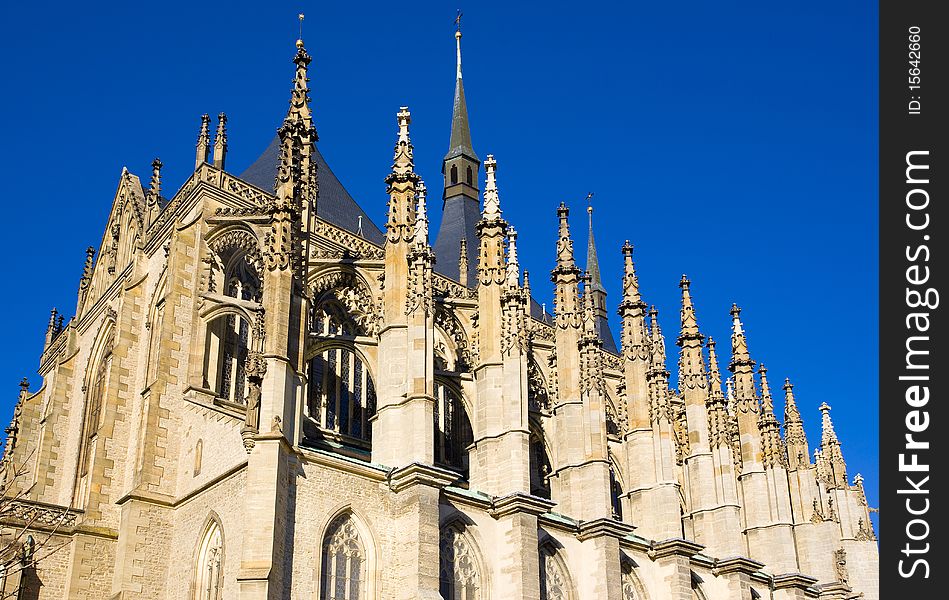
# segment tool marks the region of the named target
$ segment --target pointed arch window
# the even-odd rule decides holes
[[[457,184],[458,182],[458,170],[457,165],[452,165],[450,169],[450,181],[452,185]]]
[[[617,477],[615,466],[611,465],[609,473],[610,479],[610,492],[613,518],[621,521],[623,517],[622,498],[623,491],[622,486]]]
[[[630,559],[626,556],[622,554],[621,561],[621,578],[622,600],[646,600],[647,596],[644,587],[638,577],[635,570],[637,565]]]
[[[195,567],[195,573],[194,600],[222,600],[223,580],[223,565],[224,547],[222,530],[217,520],[210,520],[200,544]]]
[[[441,531],[439,548],[440,556],[440,593],[442,598],[446,600],[480,600],[485,597],[482,592],[483,584],[478,560],[474,548],[473,542],[467,534],[463,525],[457,523],[443,527]]]
[[[540,546],[539,552],[540,590],[540,600],[574,600],[573,586],[565,564],[557,548],[552,542],[548,541]]]
[[[367,593],[367,556],[363,542],[360,537],[355,523],[350,514],[344,514],[334,519],[327,531],[323,543],[323,553],[321,571],[321,600],[365,600]]]
[[[371,427],[370,418],[374,415],[376,406],[376,391],[371,375],[359,355],[348,347],[333,346],[323,350],[310,359],[308,373],[307,414],[320,428],[338,433],[353,439],[367,442],[371,440]]]
[[[473,435],[470,421],[463,401],[459,392],[453,384],[437,379],[434,383],[435,406],[434,412],[435,462],[460,471],[466,474],[468,470],[468,447],[473,441]]]
[[[551,469],[550,460],[547,452],[542,434],[532,427],[529,439],[529,450],[531,494],[537,496],[548,499],[552,498],[549,480]]]
[[[246,404],[248,389],[246,370],[247,357],[252,343],[252,330],[250,322],[242,314],[228,313],[214,319],[208,324],[204,370],[204,387],[213,391],[220,400],[234,404],[242,405]]]
[[[85,497],[86,479],[91,469],[94,458],[94,446],[97,435],[102,422],[103,407],[112,363],[112,349],[114,345],[114,334],[109,334],[100,351],[101,355],[95,363],[87,385],[86,414],[80,459],[80,475],[79,498]]]
[[[466,169],[466,184],[473,187],[473,171],[471,167],[472,166],[467,166]]]

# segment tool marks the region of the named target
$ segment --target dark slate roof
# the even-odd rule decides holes
[[[362,216],[362,237],[381,246],[386,238],[382,232],[349,194],[334,174],[316,147],[315,156],[318,167],[319,197],[317,205],[317,216],[341,228],[353,233],[357,233],[359,216]],[[275,136],[271,143],[255,162],[239,175],[239,178],[262,189],[273,192],[275,188],[275,181],[279,159],[279,137]]]
[[[442,218],[434,246],[436,261],[434,267],[435,271],[456,281],[459,280],[460,243],[462,238],[466,238],[468,261],[468,281],[462,283],[473,288],[477,286],[477,276],[479,241],[475,227],[481,216],[478,202],[465,196],[456,196],[446,200],[444,204]]]
[[[610,329],[607,317],[600,317],[600,326],[599,335],[604,349],[614,354],[618,354],[618,349]]]
[[[448,160],[460,155],[466,156],[476,161],[481,161],[473,151],[462,79],[459,75],[456,80],[453,108],[451,134],[449,148],[444,160]]]

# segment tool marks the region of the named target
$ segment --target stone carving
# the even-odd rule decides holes
[[[847,554],[845,549],[841,548],[834,551],[834,560],[835,574],[839,582],[849,586],[849,572],[847,566]]]
[[[225,190],[234,194],[239,197],[260,207],[266,206],[273,196],[224,172],[221,176],[221,187]],[[214,172],[208,170],[209,174]]]
[[[472,359],[468,339],[462,326],[446,306],[438,303],[435,308],[434,319],[435,325],[441,329],[454,343],[456,348],[455,365],[455,370],[460,372],[470,370],[472,366]]]
[[[370,291],[358,276],[350,272],[335,271],[319,276],[311,288],[314,305],[319,305],[321,296],[330,293],[336,300],[340,302],[360,328],[367,335],[375,335],[377,318],[376,303]]]
[[[68,528],[76,525],[78,513],[69,509],[38,505],[26,500],[11,499],[4,502],[3,510],[0,514],[0,519],[12,519],[29,523],[41,524],[50,527]]]
[[[555,549],[546,544],[540,548],[541,591],[540,596],[541,600],[567,600],[571,599],[570,585],[565,566],[559,558]]]
[[[353,234],[341,228],[335,226],[323,220],[317,220],[314,231],[319,236],[336,243],[342,246],[351,252],[353,259],[360,258],[378,260],[384,259],[384,250],[368,241]]]
[[[536,361],[532,358],[528,360],[528,399],[529,411],[546,412],[550,410],[550,399],[548,389]]]
[[[464,598],[474,600],[481,598],[481,577],[476,559],[470,542],[461,528],[457,524],[442,528],[440,539],[440,590],[444,598]]]

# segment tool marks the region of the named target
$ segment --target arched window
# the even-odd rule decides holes
[[[313,311],[311,321],[312,332],[322,337],[352,337],[365,334],[356,323],[338,303],[330,301],[319,304]]]
[[[549,480],[551,469],[550,461],[547,453],[542,435],[538,432],[532,429],[529,440],[530,481],[531,489],[531,494],[540,497],[550,499],[551,495]]]
[[[610,486],[612,510],[614,519],[621,520],[623,516],[622,503],[622,487],[616,476],[616,472],[615,467],[611,466],[610,469]]]
[[[695,572],[691,572],[691,585],[693,600],[707,600],[706,596],[701,587],[702,580]]]
[[[565,564],[556,547],[551,541],[541,544],[539,551],[540,591],[540,600],[574,600],[573,586]]]
[[[450,180],[451,184],[458,184],[458,172],[457,165],[452,165],[450,169]]]
[[[228,261],[225,265],[225,282],[224,291],[225,295],[243,300],[260,302],[262,294],[261,281],[257,268],[245,252],[235,252],[230,256],[226,257]]]
[[[215,520],[210,520],[199,547],[195,569],[194,600],[221,600],[223,587],[223,556],[224,552],[223,537],[219,523]]]
[[[466,184],[473,187],[473,172],[471,166],[467,166],[466,171]]]
[[[367,576],[367,556],[364,545],[359,535],[357,527],[350,514],[344,514],[333,520],[323,540],[323,552],[321,572],[321,600],[365,600],[368,585]]]
[[[456,523],[442,528],[440,538],[440,593],[442,598],[446,600],[480,600],[483,596],[481,591],[483,586],[479,565],[474,549],[474,545],[469,536],[465,533],[464,526]]]
[[[647,596],[644,588],[635,571],[637,565],[630,559],[624,555],[621,558],[621,578],[622,596],[623,600],[646,600]]]
[[[251,326],[247,319],[237,314],[230,313],[216,318],[208,324],[204,373],[204,386],[208,389],[213,390],[219,399],[236,404],[245,404],[247,397],[246,361],[251,342]]]
[[[102,420],[103,407],[112,363],[112,349],[114,345],[114,334],[109,334],[99,351],[100,355],[90,372],[87,386],[86,407],[79,467],[79,484],[77,488],[77,500],[84,498],[88,485],[88,476],[94,460],[94,446]]]
[[[467,474],[468,466],[468,447],[473,441],[471,424],[460,395],[452,385],[436,379],[434,385],[435,404],[434,411],[435,462],[458,470]]]
[[[376,394],[373,381],[364,363],[354,351],[346,347],[329,347],[313,357],[309,363],[307,406],[308,416],[322,429],[336,432],[348,437],[367,442],[371,440],[371,430],[370,419],[375,412]]]

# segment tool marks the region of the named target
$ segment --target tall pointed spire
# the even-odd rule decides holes
[[[780,428],[774,413],[774,405],[767,377],[767,370],[763,364],[758,369],[761,385],[762,405],[758,423],[762,439],[762,452],[764,465],[772,467],[786,467],[786,452],[780,436]]]
[[[560,202],[557,212],[559,224],[558,229],[557,256],[557,269],[570,269],[575,270],[579,273],[574,261],[573,242],[570,235],[568,218],[569,214],[569,209],[564,202]]]
[[[589,286],[585,287],[584,293],[591,295],[595,320],[596,334],[603,343],[603,347],[607,350],[614,353],[618,351],[608,322],[608,313],[606,307],[606,298],[607,294],[602,282],[595,245],[593,229],[593,208],[590,202],[594,194],[590,193],[587,196],[588,205],[587,210],[589,223],[587,257],[586,268],[590,276]]]
[[[426,196],[427,190],[423,181],[420,180],[416,188],[417,198],[417,206],[414,238],[416,246],[426,246],[428,243],[428,222],[426,202]]]
[[[465,156],[477,162],[479,160],[472,147],[464,89],[462,81],[461,54],[461,40],[462,34],[460,30],[455,32],[456,43],[456,79],[453,108],[451,133],[448,153],[444,156],[446,162],[458,156]]]
[[[516,247],[517,233],[514,227],[509,227],[507,231],[508,244],[507,259],[506,278],[507,286],[512,289],[519,288],[519,266]]]
[[[841,447],[830,416],[831,407],[825,402],[818,407],[822,414],[822,438],[820,452],[821,456],[827,463],[829,470],[828,476],[832,484],[843,488],[848,484],[845,461],[842,454]]]
[[[201,124],[197,140],[196,147],[195,170],[197,170],[202,164],[206,163],[210,154],[210,138],[209,129],[210,117],[207,113],[201,116]]]
[[[591,280],[591,289],[605,292],[602,282],[595,245],[593,225],[593,209],[592,204],[588,204],[587,208],[589,225],[588,234],[588,242],[586,270],[589,272]],[[587,197],[588,203],[591,199],[593,194],[591,192]]]
[[[785,408],[784,415],[785,441],[787,449],[789,469],[806,468],[810,465],[810,456],[802,419],[793,393],[793,384],[786,378],[783,388],[785,392]]]
[[[219,169],[224,169],[227,146],[226,124],[227,120],[225,113],[221,112],[218,116],[218,124],[214,140],[213,161],[214,166]]]
[[[484,193],[484,208],[482,214],[482,218],[486,220],[497,220],[501,218],[501,213],[499,196],[496,179],[496,175],[497,163],[493,155],[489,154],[485,162],[486,181]]]
[[[709,381],[710,387],[708,403],[708,415],[710,443],[712,447],[731,447],[731,431],[726,401],[722,388],[722,378],[716,351],[716,342],[710,336],[707,341],[709,360]]]
[[[772,418],[774,418],[774,405],[767,377],[767,370],[764,364],[760,364],[758,371],[760,380],[762,401],[762,416],[768,415]]]
[[[386,179],[389,189],[390,199],[387,226],[388,240],[395,243],[401,239],[408,242],[413,241],[415,234],[415,205],[414,198],[419,177],[414,171],[413,147],[409,135],[409,125],[411,121],[411,114],[406,106],[402,106],[397,114],[398,134],[394,152],[392,170]]]
[[[459,281],[465,284],[468,280],[469,264],[468,257],[467,238],[461,238],[459,246],[459,257],[458,261],[459,273]]]
[[[442,218],[434,246],[436,257],[442,257],[435,264],[436,271],[473,288],[477,283],[476,265],[478,261],[479,244],[475,243],[478,238],[476,227],[481,218],[479,202],[479,174],[481,162],[472,145],[465,95],[461,72],[461,42],[460,19],[459,28],[455,33],[456,47],[455,84],[449,147],[442,164],[442,173],[444,178]],[[468,273],[462,278],[459,262],[455,260],[461,239],[467,239],[467,253]]]

